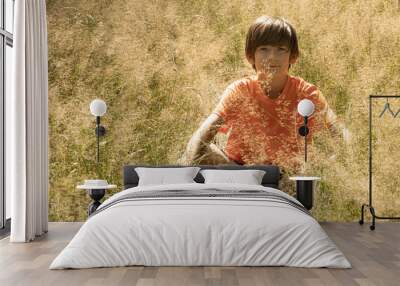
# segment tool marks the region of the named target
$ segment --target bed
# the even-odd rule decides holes
[[[204,172],[211,170],[234,170],[243,173],[249,170],[260,170],[264,173],[260,179],[261,184],[204,182],[204,176],[199,172],[191,183],[139,185],[139,177],[136,171],[142,167],[130,165],[123,168],[124,190],[108,198],[86,222],[71,241],[52,262],[50,269],[109,267],[136,265],[153,266],[276,266],[309,267],[350,268],[350,263],[313,217],[297,200],[278,189],[280,176],[279,168],[275,166],[197,166]],[[160,170],[168,170],[182,166],[159,166]]]

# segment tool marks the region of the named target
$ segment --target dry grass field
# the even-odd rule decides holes
[[[88,178],[103,178],[122,187],[121,167],[127,163],[174,164],[180,158],[191,135],[212,110],[228,83],[254,72],[244,57],[244,41],[248,27],[259,15],[283,16],[297,28],[300,45],[300,59],[290,72],[318,86],[337,115],[352,133],[354,141],[346,146],[341,140],[322,133],[314,139],[314,144],[310,150],[310,161],[305,172],[324,177],[317,192],[313,214],[320,221],[352,221],[358,219],[360,204],[367,201],[368,181],[368,95],[373,94],[400,94],[400,34],[399,30],[400,12],[397,0],[273,0],[269,1],[247,0],[224,1],[220,0],[47,0],[49,53],[50,163],[50,221],[77,221],[86,219],[86,207],[90,200],[84,192],[76,190],[75,185]],[[379,119],[385,100],[374,104],[374,199],[378,214],[400,215],[400,180],[397,173],[400,168],[400,115],[395,119],[386,114]],[[107,114],[101,121],[108,131],[101,143],[101,166],[96,166],[95,118],[90,114],[89,105],[94,98],[103,98],[108,104]],[[400,99],[389,101],[395,112],[400,108]],[[335,159],[329,159],[335,153]]]

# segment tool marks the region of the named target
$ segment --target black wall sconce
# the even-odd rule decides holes
[[[104,115],[106,113],[107,109],[106,103],[102,100],[100,99],[96,99],[91,102],[90,106],[90,110],[93,115],[96,116],[96,127],[95,132],[97,140],[97,163],[99,163],[99,137],[103,136],[107,133],[105,127],[100,124],[100,117]]]
[[[315,109],[315,106],[312,101],[307,99],[302,99],[299,103],[297,108],[298,112],[304,119],[304,125],[299,128],[298,130],[299,134],[305,138],[305,162],[307,162],[307,136],[309,133],[308,123],[308,119],[313,113]]]

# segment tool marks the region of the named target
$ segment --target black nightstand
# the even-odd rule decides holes
[[[90,203],[88,207],[88,215],[90,216],[101,204],[100,200],[103,198],[107,189],[112,189],[118,187],[115,185],[107,185],[109,184],[103,185],[99,185],[87,184],[87,183],[84,185],[80,185],[76,187],[79,189],[86,189],[89,195],[93,200],[94,201]]]
[[[296,197],[298,201],[302,203],[304,207],[308,210],[311,210],[313,206],[313,196],[314,186],[315,182],[320,180],[322,178],[318,177],[298,176],[294,176],[296,177],[291,177],[288,179],[296,181]]]

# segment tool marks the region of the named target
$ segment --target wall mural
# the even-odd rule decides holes
[[[348,1],[293,3],[289,1],[151,1],[65,1],[49,0],[47,4],[49,53],[50,164],[50,221],[72,221],[85,220],[89,196],[75,187],[87,179],[103,179],[119,187],[108,192],[108,196],[122,189],[122,167],[127,164],[161,165],[166,164],[277,164],[283,169],[282,190],[294,194],[294,183],[287,178],[292,175],[309,175],[323,177],[318,186],[312,213],[319,221],[358,221],[361,204],[367,202],[368,188],[368,95],[400,93],[400,64],[398,23],[400,12],[395,1]],[[373,144],[374,152],[374,203],[377,212],[387,215],[398,215],[400,200],[396,173],[400,166],[398,123],[400,116],[381,115],[385,101],[375,103]],[[108,111],[100,118],[106,132],[97,142],[95,133],[96,119],[88,108],[95,98],[104,100]],[[309,106],[298,109],[299,99],[310,99],[315,104],[308,119],[307,163],[304,158],[305,140],[298,132],[304,124],[304,112],[310,111]],[[395,111],[400,108],[400,99],[389,102]],[[299,42],[294,46],[294,31]],[[263,15],[283,18],[259,18]],[[97,159],[97,145],[101,151]]]

